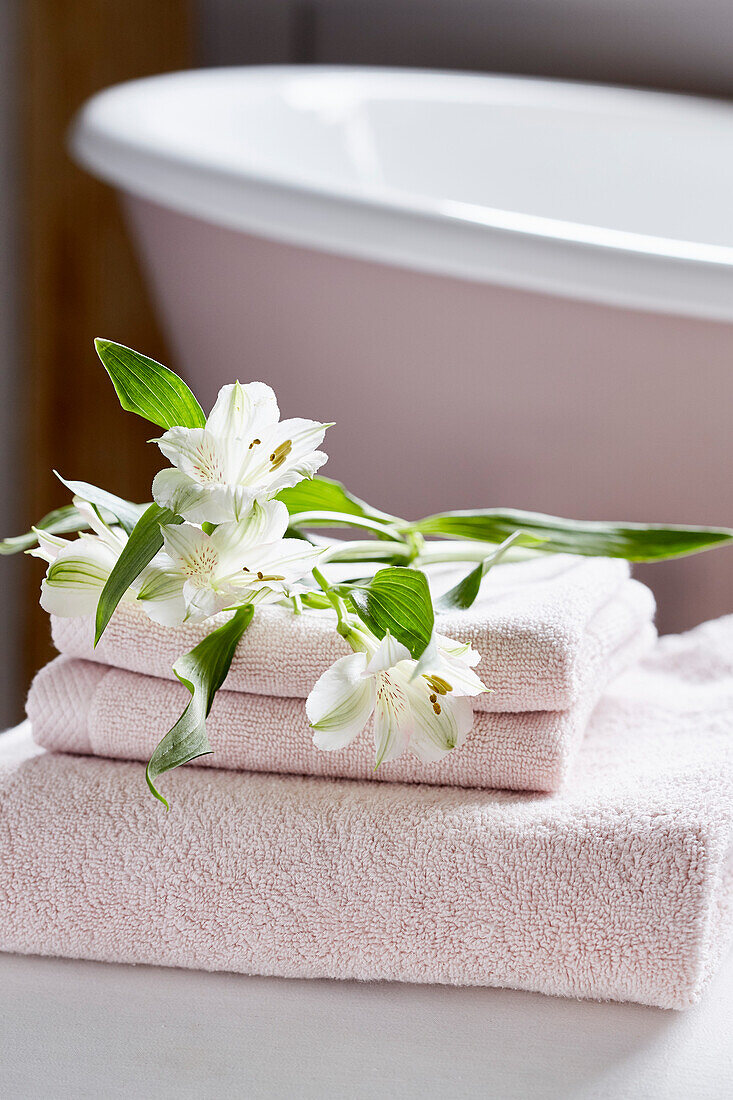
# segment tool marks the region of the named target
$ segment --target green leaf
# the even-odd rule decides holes
[[[163,546],[162,524],[182,524],[182,518],[168,509],[152,503],[137,522],[119,556],[105,584],[98,601],[96,613],[94,647],[98,643],[121,599],[135,580]]]
[[[517,530],[501,543],[492,554],[487,556],[457,584],[439,598],[435,605],[437,610],[442,611],[461,610],[470,607],[478,595],[482,581],[489,571],[504,555],[511,546],[515,543],[522,533]],[[536,540],[539,546],[540,540]]]
[[[66,505],[47,513],[34,527],[53,535],[60,535],[74,533],[88,529],[87,521],[77,511],[73,505]],[[38,539],[34,531],[30,531],[24,534],[0,540],[0,555],[11,555],[31,549],[38,544]],[[105,520],[110,519],[110,514],[106,513]]]
[[[197,400],[187,385],[175,373],[156,361],[127,347],[108,340],[96,339],[95,346],[97,353],[112,381],[123,409],[135,413],[165,429],[177,426],[199,428],[205,426],[206,418]]]
[[[418,659],[427,647],[432,635],[434,624],[434,613],[426,577],[421,571],[401,567],[393,567],[378,571],[369,583],[351,590],[350,597],[359,616],[378,638],[383,638],[388,631],[409,650],[412,657]]]
[[[547,552],[566,553],[584,556],[616,557],[638,562],[658,561],[692,554],[733,541],[733,529],[698,526],[674,526],[570,520],[524,511],[491,509],[445,513],[428,517],[415,524],[413,528],[421,534],[470,539],[500,543],[515,530],[522,529],[524,534],[516,542],[516,546],[531,545],[527,536],[536,536],[544,540],[540,549]]]
[[[119,522],[129,536],[148,505],[132,503],[104,490],[83,481],[66,480],[56,470],[54,472],[59,480],[76,495],[98,508],[110,512]]]
[[[281,491],[276,498],[285,503],[291,516],[303,513],[339,513],[388,523],[397,522],[396,518],[372,507],[347,491],[341,483],[321,476],[316,476],[310,479],[305,479],[294,486]],[[324,519],[321,523],[314,522],[309,526],[333,526],[333,519]]]
[[[192,697],[182,715],[154,750],[146,770],[146,780],[151,791],[168,809],[168,803],[154,785],[158,775],[212,751],[206,733],[205,723],[215,695],[226,677],[238,643],[251,621],[254,609],[252,605],[246,605],[236,611],[233,617],[206,637],[191,651],[176,662],[173,670],[180,681],[187,687]]]

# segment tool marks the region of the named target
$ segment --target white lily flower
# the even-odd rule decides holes
[[[230,606],[248,602],[257,603],[268,602],[290,594],[292,586],[318,563],[324,551],[301,539],[282,538],[290,520],[285,504],[273,500],[262,505],[254,504],[245,520],[216,527],[210,534],[189,524],[163,526],[164,546],[132,584],[122,599],[138,601],[149,618],[166,626],[202,620]],[[128,539],[123,528],[106,524],[92,505],[76,497],[73,503],[93,530],[70,541],[37,529],[38,547],[28,552],[50,564],[41,589],[41,605],[47,612],[62,617],[85,617],[95,614],[99,596]]]
[[[219,525],[210,533],[188,523],[162,526],[164,549],[152,562],[139,589],[138,597],[150,617],[164,625],[173,625],[186,621],[201,621],[229,607],[240,604],[269,602],[287,595],[291,584],[310,572],[324,552],[301,539],[283,538],[289,519],[286,506],[276,500],[262,504],[255,503],[242,521]]]
[[[279,420],[279,410],[274,391],[260,381],[242,385],[238,382],[221,389],[204,428],[173,427],[156,441],[161,451],[174,466],[157,474],[153,482],[153,495],[156,502],[195,523],[223,523],[240,520],[255,500],[268,500],[284,489],[314,475],[328,457],[317,449],[330,425],[303,419]]]
[[[78,617],[94,614],[101,591],[128,538],[121,528],[109,526],[101,519],[97,510],[87,502],[75,496],[73,503],[78,512],[84,517],[94,533],[84,533],[71,541],[37,530],[39,548],[28,551],[30,555],[42,558],[50,564],[42,584],[40,602],[45,611],[60,617]]]
[[[99,596],[128,538],[123,528],[104,524],[95,508],[87,502],[74,497],[74,505],[87,521],[94,533],[84,533],[71,541],[37,529],[38,547],[26,552],[49,563],[49,568],[42,584],[40,603],[46,611],[59,617],[87,617],[95,614]],[[162,621],[170,614],[171,591],[164,585],[169,558],[159,553],[133,583],[122,597],[123,601],[135,601],[142,586],[150,588],[157,581],[156,593],[149,592],[143,607],[151,619]],[[178,590],[176,608],[180,605],[182,618],[186,611]]]
[[[381,642],[359,625],[347,639],[358,651],[339,660],[318,679],[306,702],[306,712],[314,733],[314,742],[318,748],[328,751],[340,749],[349,744],[366,725],[372,714],[377,766],[400,755],[407,749],[424,762],[435,762],[462,743],[473,724],[473,709],[470,698],[488,690],[472,669],[481,657],[475,651],[438,634],[434,636],[435,657],[430,668],[415,675],[418,665],[406,648],[387,633]]]

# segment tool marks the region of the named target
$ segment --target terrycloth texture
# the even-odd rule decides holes
[[[436,764],[425,764],[408,754],[375,770],[372,732],[366,731],[346,748],[329,754],[314,747],[303,700],[225,691],[219,692],[206,725],[214,755],[197,758],[196,763],[232,769],[377,780],[450,784],[457,786],[557,791],[566,777],[591,712],[607,682],[634,663],[653,646],[655,631],[649,620],[653,605],[647,588],[629,580],[618,597],[599,612],[587,642],[588,659],[580,701],[567,710],[514,713],[476,713],[474,726],[465,744]],[[191,697],[180,683],[61,656],[40,672],[31,688],[27,707],[37,742],[50,750],[147,761],[160,738],[173,724]],[[623,639],[613,653],[606,652],[606,640],[615,634]]]
[[[733,617],[660,642],[651,656],[618,679],[597,708],[568,792],[552,797],[429,786],[378,784],[183,768],[165,778],[172,809],[167,815],[146,791],[141,764],[41,753],[28,741],[17,760],[10,748],[0,768],[0,950],[290,976],[377,979],[509,986],[569,996],[636,1001],[680,1009],[697,1000],[728,943],[733,913]]]
[[[617,559],[584,559],[562,555],[496,567],[485,579],[479,598],[469,610],[438,617],[438,630],[460,641],[470,642],[484,657],[477,671],[494,693],[477,697],[474,709],[492,711],[565,710],[578,701],[587,678],[587,667],[599,645],[610,653],[620,644],[611,616],[607,635],[602,636],[596,621],[600,612],[619,595],[629,575],[628,563]],[[334,612],[311,612],[299,618],[284,608],[259,608],[238,649],[226,683],[228,689],[264,695],[305,698],[322,672],[350,649],[336,632]],[[194,647],[210,629],[211,625],[189,625],[175,629],[156,627],[132,601],[119,606],[95,651],[92,619],[52,619],[53,639],[61,654],[172,679],[171,665],[182,654]],[[435,573],[434,589],[442,592],[467,571]]]

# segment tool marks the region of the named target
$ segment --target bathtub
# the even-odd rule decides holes
[[[337,421],[328,438],[328,473],[384,508],[409,518],[445,508],[506,505],[589,518],[733,524],[733,107],[715,101],[613,88],[515,78],[399,70],[268,67],[192,71],[138,81],[104,91],[83,107],[72,132],[72,152],[81,164],[119,189],[175,362],[206,406],[226,380],[263,378],[276,388],[283,412]],[[658,593],[662,629],[676,629],[733,609],[733,557],[725,550],[640,571]],[[124,331],[101,334],[124,342]]]

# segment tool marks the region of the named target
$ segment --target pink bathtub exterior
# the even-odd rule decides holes
[[[283,415],[301,415],[337,422],[327,435],[328,473],[382,508],[410,518],[449,508],[509,506],[578,517],[733,525],[733,326],[595,305],[426,274],[277,243],[203,222],[136,198],[124,200],[153,296],[179,368],[208,409],[219,387],[234,378],[267,380],[277,391]],[[733,610],[733,549],[722,549],[691,559],[637,569],[657,592],[662,630],[676,630]]]

